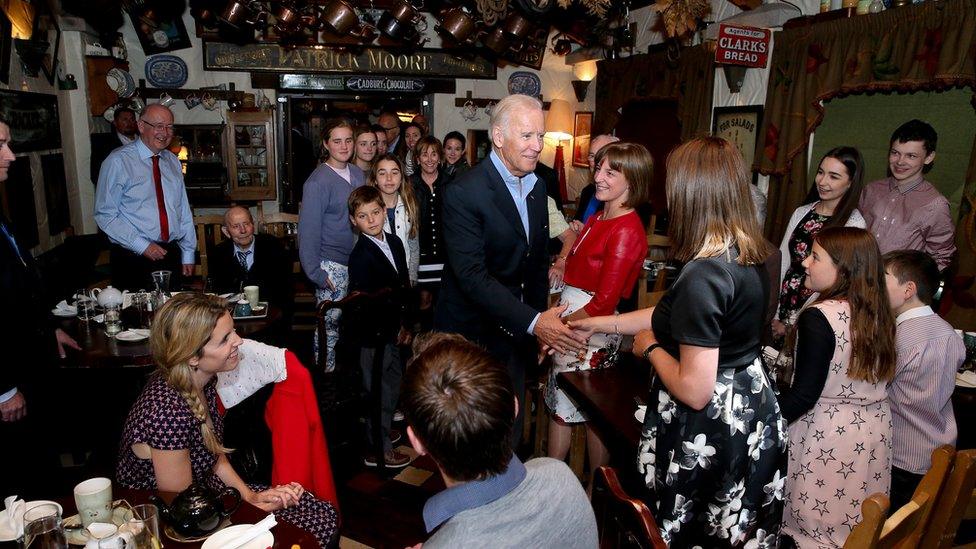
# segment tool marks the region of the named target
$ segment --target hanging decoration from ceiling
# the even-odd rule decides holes
[[[710,10],[710,3],[706,0],[658,0],[652,8],[660,14],[666,36],[674,38],[693,32],[697,29],[699,20],[705,16]]]
[[[587,10],[592,15],[602,17],[606,15],[608,10],[612,4],[611,0],[578,0],[579,4]],[[558,0],[559,6],[564,9],[568,9],[574,0]]]
[[[488,26],[493,26],[501,20],[506,15],[508,2],[507,0],[477,0],[477,8],[482,17],[483,22]]]

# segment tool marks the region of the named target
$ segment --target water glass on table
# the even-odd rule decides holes
[[[132,295],[131,306],[136,325],[132,328],[150,328],[150,311],[151,307],[150,302],[150,294],[145,292],[139,292]]]
[[[24,549],[67,549],[68,545],[64,532],[61,515],[61,509],[55,504],[41,504],[27,510],[24,514]]]
[[[129,520],[128,529],[133,535],[136,549],[157,549],[160,547],[159,528],[160,520],[158,510],[155,504],[141,504],[132,507],[133,517]]]

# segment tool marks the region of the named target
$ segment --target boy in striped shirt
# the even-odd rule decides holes
[[[925,472],[929,469],[932,450],[944,444],[956,445],[957,429],[951,402],[956,372],[965,359],[965,348],[962,340],[948,323],[936,314],[930,306],[939,280],[937,263],[925,252],[910,250],[892,251],[884,255],[887,291],[892,309],[896,317],[896,342],[897,361],[895,377],[888,390],[892,415],[893,457],[890,498],[893,511],[907,503]]]

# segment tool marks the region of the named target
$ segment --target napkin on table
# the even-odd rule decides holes
[[[25,501],[22,499],[17,499],[16,495],[4,498],[5,509],[0,512],[0,540],[14,540],[21,537],[23,533],[23,517],[25,509]]]
[[[237,537],[229,541],[224,547],[224,549],[236,549],[241,547],[262,534],[268,531],[277,524],[275,516],[272,514],[269,515],[257,523],[246,529]]]
[[[66,314],[77,314],[77,309],[75,306],[67,304],[66,300],[61,300],[55,307],[55,312]]]

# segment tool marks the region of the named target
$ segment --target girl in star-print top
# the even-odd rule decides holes
[[[297,483],[271,487],[244,483],[227,458],[228,449],[223,446],[223,418],[218,412],[217,373],[235,370],[240,362],[242,339],[234,332],[233,321],[222,298],[198,293],[182,293],[172,298],[155,315],[149,344],[158,367],[130,411],[125,424],[115,480],[126,488],[180,492],[195,482],[221,490],[228,486],[237,489],[244,500],[314,535],[322,547],[330,546],[337,534],[338,518],[335,508],[328,502],[317,499]]]
[[[806,287],[820,294],[817,300],[801,312],[794,332],[787,339],[787,349],[794,355],[794,377],[789,388],[782,391],[779,398],[782,414],[789,424],[789,458],[783,526],[784,538],[800,547],[841,547],[860,518],[861,501],[875,492],[888,493],[890,481],[892,427],[886,388],[895,371],[895,324],[886,293],[884,265],[875,239],[864,229],[839,227],[823,230],[814,240],[811,253],[804,261]]]

